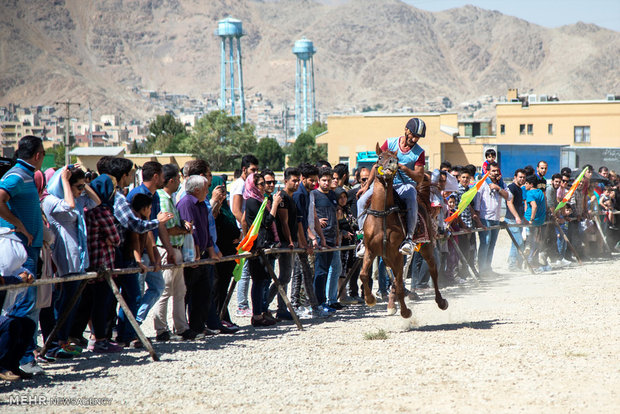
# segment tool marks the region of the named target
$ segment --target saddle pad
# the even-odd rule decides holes
[[[430,240],[427,223],[425,221],[422,216],[418,212],[418,217],[415,231],[414,233],[413,242],[418,244],[421,243],[428,243]]]

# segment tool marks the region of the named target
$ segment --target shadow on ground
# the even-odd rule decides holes
[[[490,329],[497,325],[513,324],[511,323],[513,322],[501,321],[498,319],[494,319],[490,320],[486,320],[470,322],[453,323],[434,325],[429,325],[411,328],[410,331],[425,332],[452,331],[463,329],[472,329],[483,330]]]

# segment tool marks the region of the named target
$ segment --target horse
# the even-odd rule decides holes
[[[399,247],[406,236],[404,217],[405,212],[395,205],[393,185],[393,180],[398,170],[398,160],[396,152],[390,151],[382,151],[377,143],[376,150],[378,158],[374,184],[374,188],[363,229],[365,249],[360,277],[362,281],[366,305],[373,307],[376,303],[376,299],[371,290],[369,281],[373,261],[378,256],[382,257],[386,266],[392,270],[394,277],[395,293],[400,305],[401,315],[404,319],[412,316],[412,311],[406,307],[405,300],[403,274],[404,260],[403,256],[399,251]],[[448,301],[442,297],[438,287],[438,277],[437,266],[433,254],[434,236],[430,220],[430,181],[425,174],[423,182],[417,185],[417,199],[419,210],[419,214],[426,224],[430,241],[420,247],[419,252],[428,264],[435,291],[435,301],[440,309],[444,310],[448,308]]]

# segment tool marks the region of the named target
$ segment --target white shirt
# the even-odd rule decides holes
[[[501,202],[502,198],[498,190],[491,190],[491,189],[486,181],[481,187],[474,200],[474,207],[480,214],[480,218],[482,219],[499,221],[501,216]],[[508,201],[513,198],[512,192],[508,191]]]
[[[242,202],[241,211],[244,212],[245,208],[246,201],[243,197],[243,192],[245,185],[245,180],[241,177],[233,182],[231,186],[230,192],[231,208],[232,206],[232,201],[235,195],[238,195],[242,197]],[[241,223],[237,220],[237,224],[240,229],[242,228]]]

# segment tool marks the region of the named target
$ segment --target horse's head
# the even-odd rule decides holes
[[[377,166],[377,174],[381,177],[387,180],[391,180],[394,176],[398,170],[398,160],[396,152],[390,151],[389,150],[383,151],[377,142],[376,151],[378,157]]]

